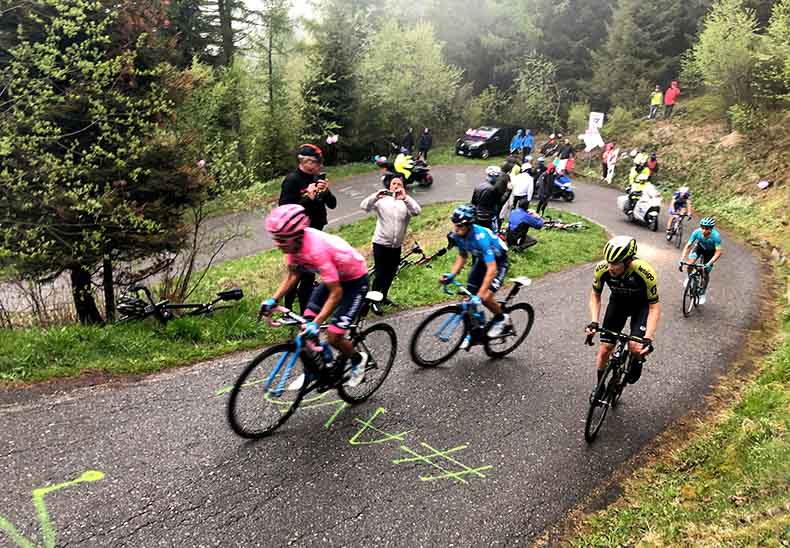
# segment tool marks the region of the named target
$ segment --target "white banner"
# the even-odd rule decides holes
[[[603,125],[604,121],[604,113],[596,112],[590,112],[588,124],[588,128],[596,128],[600,129]]]

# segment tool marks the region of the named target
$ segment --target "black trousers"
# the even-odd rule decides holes
[[[401,255],[401,247],[394,248],[375,243],[373,243],[374,267],[374,271],[375,275],[372,287],[373,291],[379,291],[386,297],[396,274]]]
[[[550,197],[548,194],[547,196],[539,198],[539,201],[536,212],[539,214],[537,215],[543,216],[545,212],[545,210],[549,201]]]
[[[298,283],[284,297],[284,305],[285,307],[293,310],[293,304],[298,295],[300,307],[300,311],[303,315],[307,309],[308,303],[314,287],[316,275],[313,273],[302,273]]]

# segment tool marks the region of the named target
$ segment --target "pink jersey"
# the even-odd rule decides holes
[[[297,253],[286,255],[286,261],[288,265],[296,265],[309,271],[318,273],[323,283],[345,282],[359,278],[367,273],[367,265],[364,257],[342,238],[311,228],[306,228],[301,250]]]

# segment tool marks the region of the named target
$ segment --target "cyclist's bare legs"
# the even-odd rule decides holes
[[[492,291],[487,291],[484,299],[481,295],[481,300],[484,306],[491,312],[496,315],[500,315],[502,312],[502,308],[500,304],[496,300],[495,295]]]
[[[666,231],[670,231],[672,223],[675,218],[686,214],[686,208],[683,208],[679,210],[674,212],[670,215],[669,215],[667,220]]]
[[[344,334],[334,332],[328,329],[326,337],[331,346],[338,350],[346,357],[351,357],[354,353],[353,345],[350,340],[346,339]]]
[[[606,343],[601,343],[599,349],[596,359],[596,366],[598,371],[602,373],[605,368],[608,361],[614,349],[614,344]]]

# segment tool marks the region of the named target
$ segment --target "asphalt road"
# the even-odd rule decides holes
[[[242,354],[153,376],[139,382],[91,387],[33,397],[0,407],[0,467],[7,477],[0,495],[0,545],[15,546],[27,538],[36,545],[81,546],[275,546],[296,545],[481,546],[529,543],[677,418],[698,407],[740,346],[758,311],[759,260],[750,250],[724,236],[725,254],[714,275],[708,303],[702,312],[684,320],[679,310],[683,276],[676,270],[677,251],[648,229],[628,224],[615,207],[615,190],[580,184],[576,201],[568,207],[605,225],[611,232],[636,235],[641,255],[657,267],[663,314],[654,352],[639,383],[627,388],[619,408],[609,416],[595,444],[589,447],[582,437],[588,394],[592,384],[594,349],[582,345],[592,265],[541,278],[519,296],[534,305],[537,319],[530,337],[510,358],[490,362],[479,347],[434,370],[422,370],[408,360],[407,347],[412,329],[427,312],[422,309],[387,318],[399,335],[400,351],[389,379],[370,401],[354,408],[342,406],[333,393],[307,403],[275,436],[253,444],[235,438],[225,423],[226,388],[252,354]],[[484,170],[473,167],[436,169],[436,187],[418,197],[422,201],[465,198]],[[337,186],[341,204],[332,218],[348,220],[359,200],[378,185],[371,175]],[[267,245],[259,239],[236,252],[244,254]]]

